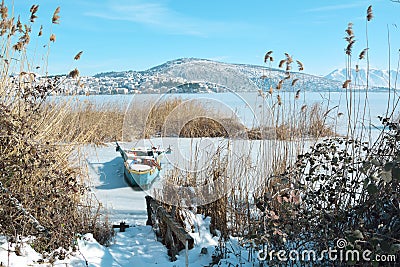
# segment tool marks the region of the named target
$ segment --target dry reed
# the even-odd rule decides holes
[[[296,138],[315,138],[335,135],[332,126],[327,123],[327,115],[321,105],[317,103],[307,109],[295,114],[293,118],[288,118],[276,125],[248,128],[234,118],[230,118],[228,114],[221,114],[195,101],[185,101],[179,98],[175,98],[143,105],[106,102],[101,103],[91,102],[89,100],[62,102],[50,104],[43,109],[44,114],[43,123],[48,124],[47,120],[57,120],[52,126],[51,135],[66,142],[81,142],[99,144],[121,140],[129,140],[159,136],[170,137],[185,137],[189,138],[202,137],[221,137],[239,139],[259,140],[263,139],[292,140]],[[278,106],[282,105],[282,99],[278,94]],[[294,97],[298,100],[300,92]]]
[[[18,236],[36,236],[30,245],[39,252],[48,251],[61,247],[70,248],[79,234],[91,232],[98,236],[108,236],[102,240],[106,243],[112,235],[112,231],[107,221],[102,220],[99,203],[88,192],[85,181],[86,173],[81,169],[72,164],[70,160],[79,160],[76,156],[76,146],[72,143],[61,142],[54,133],[59,129],[59,122],[65,120],[67,113],[59,110],[57,106],[45,105],[46,100],[51,93],[58,92],[58,86],[60,82],[57,78],[44,77],[40,79],[30,69],[32,59],[28,60],[26,51],[31,39],[32,28],[37,17],[38,5],[31,6],[29,24],[23,24],[18,16],[16,23],[14,17],[9,18],[7,5],[2,1],[0,8],[2,20],[0,26],[3,57],[0,66],[0,189],[0,234],[8,237],[10,241],[18,241]],[[53,14],[53,23],[59,23],[59,7]],[[40,26],[38,38],[42,36],[44,27]],[[11,77],[10,73],[20,73]],[[53,32],[49,36],[55,36]]]

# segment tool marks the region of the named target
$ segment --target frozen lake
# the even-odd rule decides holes
[[[106,103],[115,104],[119,105],[123,108],[128,106],[133,107],[145,103],[149,105],[155,105],[161,101],[169,99],[180,98],[184,100],[198,102],[205,106],[210,112],[210,117],[222,114],[237,118],[247,127],[259,126],[263,122],[264,126],[271,118],[271,114],[278,111],[277,102],[277,92],[275,91],[272,96],[265,92],[264,98],[257,92],[234,93],[236,92],[218,93],[196,94],[148,94],[126,95],[104,95],[74,96],[76,102],[89,103],[100,106]],[[355,122],[358,124],[356,128],[360,128],[362,115],[365,113],[364,126],[368,128],[371,127],[376,134],[376,128],[381,129],[381,125],[377,116],[385,117],[387,110],[391,111],[393,107],[394,102],[398,100],[398,95],[391,94],[389,98],[388,92],[368,92],[368,96],[362,91],[355,91],[350,100],[350,95],[344,90],[341,92],[330,92],[326,91],[320,92],[300,92],[299,96],[296,100],[296,92],[279,92],[282,104],[278,109],[286,111],[287,115],[295,117],[299,115],[303,106],[311,107],[315,103],[319,103],[323,108],[324,112],[330,110],[327,116],[327,121],[336,126],[336,131],[342,134],[346,134],[348,121]],[[352,115],[348,116],[348,109],[353,110]],[[399,115],[398,108],[396,108],[395,117]],[[65,99],[73,97],[71,96],[66,96],[60,98]],[[57,99],[61,97],[54,97]]]

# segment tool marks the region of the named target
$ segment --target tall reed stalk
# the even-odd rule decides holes
[[[39,5],[32,5],[29,12],[30,17],[28,22],[24,24],[20,18],[9,12],[8,6],[3,0],[0,5],[0,13],[2,21],[0,25],[0,182],[0,234],[5,236],[19,248],[19,237],[30,236],[35,237],[30,245],[39,252],[52,251],[61,247],[69,249],[79,233],[83,234],[90,232],[107,242],[112,235],[112,231],[99,209],[100,205],[86,189],[86,173],[68,160],[76,159],[76,147],[73,141],[67,143],[55,138],[55,133],[59,127],[59,122],[64,120],[68,113],[67,110],[59,110],[56,105],[47,105],[48,96],[59,91],[60,79],[51,77],[37,75],[36,58],[31,58],[30,49],[31,41],[35,38],[34,33],[38,30],[37,42],[48,44],[55,41],[55,34],[51,31],[47,33],[45,27],[35,25]],[[49,25],[58,24],[60,8],[56,8]]]

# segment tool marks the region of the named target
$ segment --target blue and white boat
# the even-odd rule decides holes
[[[161,168],[161,159],[165,153],[170,153],[170,149],[164,150],[158,149],[154,147],[150,148],[143,147],[139,147],[128,150],[122,149],[117,142],[116,151],[120,153],[124,161],[124,177],[131,186],[138,187],[138,186],[145,189],[149,188],[154,181],[159,175]]]

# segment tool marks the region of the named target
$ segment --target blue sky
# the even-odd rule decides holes
[[[272,66],[277,68],[277,62],[284,57],[285,52],[302,61],[305,67],[305,72],[318,75],[326,75],[332,70],[345,67],[344,41],[345,31],[349,22],[354,23],[356,42],[354,49],[353,61],[356,65],[359,52],[366,47],[366,10],[369,5],[373,6],[374,18],[368,25],[371,67],[388,70],[388,53],[387,28],[389,28],[391,39],[392,68],[396,68],[399,55],[400,41],[400,5],[389,0],[329,1],[292,0],[280,1],[252,0],[243,1],[223,0],[104,0],[33,1],[14,0],[15,14],[21,14],[21,18],[29,19],[29,9],[32,4],[39,4],[38,18],[35,24],[37,28],[43,23],[45,36],[53,32],[58,38],[51,46],[48,64],[50,74],[66,73],[77,66],[82,75],[92,75],[100,72],[128,70],[143,70],[176,58],[193,57],[217,60],[225,62],[263,65],[264,54],[270,50],[274,51],[273,55],[276,60]],[[30,53],[48,53],[40,44],[46,43],[47,39],[31,42]],[[60,25],[51,25],[51,16],[57,6],[61,6]],[[84,50],[81,60],[73,61],[74,54]]]

